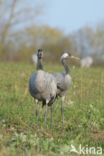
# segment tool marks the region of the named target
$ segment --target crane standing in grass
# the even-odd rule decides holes
[[[68,65],[66,61],[67,59],[71,58],[80,59],[76,57],[75,57],[70,54],[66,52],[65,51],[62,55],[60,60],[62,64],[63,65],[65,70],[64,72],[57,73],[53,73],[51,74],[55,77],[57,84],[57,97],[61,97],[61,108],[62,122],[62,127],[64,123],[64,101],[67,90],[69,89],[72,82],[72,79],[70,75],[70,71]]]
[[[45,106],[44,119],[44,125],[46,128],[46,118],[47,110],[47,106],[51,106],[53,103],[56,97],[57,87],[55,79],[52,74],[48,74],[50,73],[44,71],[43,69],[42,62],[43,55],[43,51],[42,49],[38,49],[37,56],[37,68],[36,66],[37,71],[30,76],[29,83],[29,91],[31,95],[35,100],[36,101],[36,105],[38,105],[39,100],[40,101],[42,102],[42,106]],[[36,110],[36,114],[37,124],[38,122],[38,107]],[[52,120],[52,113],[51,115],[51,122]]]

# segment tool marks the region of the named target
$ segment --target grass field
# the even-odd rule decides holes
[[[28,80],[30,75],[35,69],[34,65],[25,64],[5,63],[0,63],[0,156],[52,156],[63,155],[67,156],[75,155],[75,153],[70,153],[70,147],[72,143],[76,148],[80,145],[92,147],[92,146],[97,147],[101,146],[104,150],[104,69],[96,67],[96,68],[83,69],[79,68],[71,68],[71,72],[73,83],[66,97],[64,106],[65,120],[64,128],[62,131],[61,123],[60,102],[60,98],[55,102],[53,106],[54,107],[53,118],[53,129],[50,128],[50,111],[48,111],[47,127],[45,130],[42,125],[42,113],[43,111],[40,105],[40,114],[39,127],[36,127],[35,114],[35,106],[34,101],[28,92]],[[63,67],[56,65],[49,65],[45,67],[47,71],[61,71]]]

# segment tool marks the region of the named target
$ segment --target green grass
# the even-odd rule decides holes
[[[44,110],[40,107],[40,112],[39,127],[36,127],[35,114],[35,106],[34,101],[28,92],[28,81],[30,74],[35,70],[33,65],[26,64],[4,63],[0,63],[0,156],[21,156],[25,155],[29,156],[40,155],[54,156],[59,155],[70,155],[70,145],[72,144],[77,147],[80,143],[84,146],[88,145],[90,147],[94,146],[96,147],[100,146],[104,149],[104,68],[88,68],[90,69],[72,68],[71,66],[71,72],[73,83],[67,94],[65,101],[64,109],[65,119],[64,129],[62,130],[61,123],[60,102],[60,98],[55,102],[53,106],[54,110],[53,115],[53,129],[50,128],[50,110],[48,111],[47,124],[47,128],[45,129],[43,128],[42,119],[42,114]],[[46,71],[61,71],[62,69],[61,65],[50,65],[46,66],[45,64]]]

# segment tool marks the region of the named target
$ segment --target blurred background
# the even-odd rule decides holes
[[[61,53],[65,50],[69,51],[75,55],[81,57],[81,66],[100,65],[104,65],[104,0],[89,0],[85,1],[81,0],[76,1],[74,0],[51,0],[53,1],[45,0],[0,0],[0,61],[25,62],[31,62],[31,55],[39,48],[43,48],[46,53],[46,57],[47,61],[52,62],[59,62],[59,57]]]

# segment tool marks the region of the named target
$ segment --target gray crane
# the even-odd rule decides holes
[[[55,77],[57,84],[57,96],[55,97],[61,97],[61,108],[62,122],[62,126],[63,128],[64,120],[64,101],[67,90],[69,89],[72,82],[72,79],[70,75],[70,71],[68,65],[66,61],[68,58],[72,58],[80,60],[79,59],[79,58],[72,56],[70,53],[64,52],[61,57],[60,60],[62,64],[63,65],[65,70],[64,72],[57,73],[53,73],[51,74]]]
[[[36,103],[37,106],[39,101],[42,102],[42,106],[44,107],[45,105],[45,111],[43,115],[44,119],[44,125],[46,128],[46,118],[47,110],[47,106],[52,106],[52,104],[53,104],[56,97],[57,89],[57,87],[55,79],[53,75],[49,73],[44,71],[43,68],[42,61],[43,55],[43,51],[42,49],[38,49],[37,56],[37,68],[36,66],[37,71],[30,76],[29,83],[29,91],[31,95],[31,96],[35,99]],[[36,110],[36,114],[37,124],[38,122],[38,107]],[[52,120],[52,114],[51,115],[51,122]],[[52,113],[52,111],[50,112]]]

